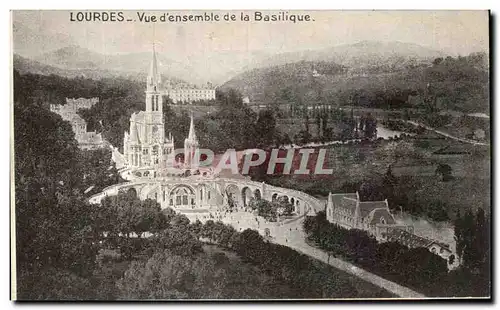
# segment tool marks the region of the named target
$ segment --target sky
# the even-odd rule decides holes
[[[157,51],[175,57],[195,57],[226,52],[258,52],[275,53],[324,48],[367,40],[384,41],[396,41],[414,43],[453,55],[466,55],[472,52],[489,51],[488,11],[292,11],[288,12],[295,14],[309,14],[315,21],[298,23],[282,22],[218,22],[164,23],[122,22],[70,22],[70,12],[76,13],[79,11],[14,11],[12,15],[13,29],[13,47],[15,52],[25,56],[33,56],[72,44],[78,45],[100,53],[108,54],[141,52],[150,51],[152,42],[155,41]],[[201,13],[205,11],[167,11],[176,15]],[[125,18],[137,19],[136,11],[124,11]],[[227,11],[212,11],[223,16]],[[275,14],[279,11],[263,11],[263,13]],[[238,16],[243,11],[232,11]],[[167,12],[149,12],[158,15]],[[254,12],[246,11],[251,17]]]

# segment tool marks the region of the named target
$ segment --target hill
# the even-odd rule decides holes
[[[149,65],[145,64],[142,71],[125,70],[117,65],[114,69],[107,69],[90,60],[86,61],[81,61],[77,60],[71,63],[68,62],[67,65],[51,65],[35,60],[24,57],[14,53],[13,58],[13,68],[21,74],[55,75],[68,78],[72,78],[81,77],[96,80],[115,78],[123,78],[139,82],[144,83],[148,74],[147,69]],[[163,74],[164,78],[169,78],[175,83],[185,83],[185,81],[180,79]],[[113,68],[110,64],[108,67]],[[62,55],[65,52],[61,51]],[[115,61],[118,63],[121,61]]]
[[[144,81],[146,74],[135,73],[131,72],[127,73],[118,71],[101,69],[97,67],[76,69],[76,68],[71,69],[50,65],[14,54],[13,59],[13,68],[21,74],[55,75],[68,78],[74,78],[79,77],[88,78],[96,80],[108,78],[116,78],[120,77],[140,81]]]
[[[357,43],[341,45],[317,50],[308,50],[278,54],[268,58],[260,63],[260,67],[277,65],[302,61],[320,61],[335,62],[353,68],[361,68],[365,67],[387,65],[387,66],[396,65],[402,62],[412,62],[424,60],[430,60],[435,58],[444,56],[442,52],[427,48],[413,43],[393,42],[367,41],[362,41]]]
[[[76,45],[71,45],[34,57],[33,60],[40,64],[46,65],[60,69],[65,73],[70,73],[75,70],[87,74],[91,74],[94,79],[99,78],[117,76],[144,80],[148,72],[151,60],[151,52],[139,53],[117,54],[110,55],[98,53]],[[196,82],[200,80],[190,66],[187,66],[178,61],[170,59],[161,54],[157,54],[157,58],[160,65],[160,73],[164,76],[177,82],[188,81]]]
[[[221,86],[221,89],[234,88],[249,98],[251,103],[260,104],[277,104],[308,105],[319,104],[346,105],[376,108],[387,108],[420,107],[427,104],[439,105],[438,110],[456,110],[466,112],[489,112],[489,71],[486,54],[478,53],[465,57],[438,57],[434,59],[420,58],[407,58],[410,52],[402,56],[398,54],[384,55],[385,62],[381,60],[376,64],[363,65],[361,60],[355,65],[346,60],[340,62],[321,60],[310,60],[250,70],[236,76]],[[419,100],[409,100],[410,95]],[[349,55],[350,59],[356,59],[357,56]]]

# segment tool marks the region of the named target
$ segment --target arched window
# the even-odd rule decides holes
[[[382,224],[386,224],[386,221],[384,217],[382,216],[380,219],[380,223]]]
[[[177,207],[181,207],[194,206],[195,204],[195,197],[194,193],[191,188],[182,185],[178,187],[173,189],[170,195],[171,196],[171,200],[174,199],[175,205]]]

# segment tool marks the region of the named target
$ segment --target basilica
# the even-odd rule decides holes
[[[147,80],[147,84],[145,94],[145,111],[131,114],[129,132],[125,132],[123,141],[124,149],[124,158],[128,166],[137,168],[146,167],[157,169],[165,168],[169,157],[174,151],[174,140],[171,134],[166,135],[165,131],[163,109],[163,92],[161,88],[161,75],[158,69],[157,59],[155,51],[153,46],[152,62]],[[198,146],[198,141],[195,134],[193,118],[191,115],[191,121],[189,135],[185,142],[185,161],[188,165],[194,151]]]

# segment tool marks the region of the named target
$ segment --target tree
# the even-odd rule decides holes
[[[282,197],[279,197],[277,202],[275,206],[274,206],[276,209],[279,208],[283,210],[280,212],[280,216],[283,215],[290,215],[292,214],[294,210],[294,206],[289,202],[288,197],[284,196],[280,196]]]
[[[194,260],[194,259],[174,254],[168,251],[155,253],[147,262],[133,262],[125,273],[123,278],[117,283],[120,299],[168,299],[212,297],[218,297],[218,291],[214,290],[214,283],[220,283],[221,279],[217,279],[217,274],[210,262],[205,259]],[[220,282],[210,283],[206,281],[215,281],[218,280]],[[211,293],[209,287],[213,290]]]
[[[233,249],[244,259],[249,261],[253,261],[257,260],[260,256],[260,252],[263,250],[264,242],[263,238],[257,231],[249,229],[245,229],[242,233],[239,234],[239,238],[233,240]]]
[[[80,261],[82,246],[87,247],[87,239],[81,239],[91,217],[89,205],[83,202],[81,193],[83,174],[78,165],[79,150],[71,126],[58,115],[53,113],[34,102],[26,88],[31,85],[20,84],[20,80],[15,80],[14,127],[15,185],[17,265],[19,270],[55,265],[61,268],[70,267],[74,261]],[[75,242],[75,251],[70,254],[71,248],[63,249],[64,241]],[[40,234],[40,229],[44,230],[45,234]]]
[[[436,169],[435,174],[440,176],[442,181],[445,182],[449,181],[453,179],[452,173],[452,169],[450,165],[446,164],[439,164]]]
[[[259,143],[264,146],[269,146],[275,138],[276,134],[276,120],[274,116],[272,111],[266,109],[259,111],[258,117],[255,126],[256,134],[255,141]]]
[[[407,283],[411,283],[420,287],[439,280],[445,277],[448,271],[447,266],[447,262],[437,255],[432,253],[427,248],[419,247],[407,250],[405,254],[401,257],[401,261],[405,262],[401,269],[402,277],[406,279]]]
[[[485,275],[489,274],[489,226],[483,209],[479,208],[475,216],[469,209],[462,217],[458,211],[456,217],[454,224],[455,235],[457,254],[460,259],[461,263],[466,269],[475,274],[480,274]]]
[[[91,283],[87,278],[81,277],[64,269],[56,268],[48,268],[30,272],[22,271],[18,274],[17,281],[17,287],[16,291],[18,300],[90,300],[97,294]]]
[[[438,200],[434,200],[436,201],[431,201],[427,206],[426,211],[426,215],[431,219],[435,221],[447,221],[449,218],[447,210],[447,206],[445,202]]]
[[[303,130],[301,131],[295,135],[293,140],[294,144],[301,145],[303,145],[309,143],[311,140],[311,134],[307,130],[305,131]]]
[[[473,249],[474,248],[473,244],[475,237],[475,230],[474,215],[470,210],[465,213],[464,217],[457,217],[455,221],[455,235],[457,254],[459,257],[461,262],[467,269],[470,265],[473,261],[474,256]]]
[[[389,205],[393,208],[395,207],[395,203],[396,197],[395,189],[398,184],[398,180],[394,175],[392,171],[392,165],[389,165],[385,174],[382,182],[383,190],[384,197],[388,200]]]
[[[489,276],[489,268],[490,246],[489,235],[490,227],[488,218],[486,216],[484,209],[478,208],[476,215],[476,235],[474,245],[475,247],[474,252],[476,255],[475,260],[473,264],[473,268],[477,269],[481,274]]]
[[[203,225],[199,219],[198,218],[195,222],[190,225],[190,230],[193,234],[199,238],[201,236],[203,228]]]
[[[437,57],[439,58],[435,58],[433,61],[433,65],[435,66],[439,65],[443,62],[443,58],[441,57]]]
[[[192,256],[203,252],[202,243],[198,240],[197,236],[186,228],[177,226],[179,227],[171,227],[164,230],[151,240],[154,240],[155,248],[160,249],[167,249],[173,253],[177,255],[186,256]]]
[[[368,113],[364,118],[363,123],[363,135],[365,139],[367,139],[372,140],[377,138],[377,120],[370,114],[372,113]]]
[[[385,199],[384,194],[384,192],[387,190],[381,186],[383,186],[383,181],[378,179],[370,179],[372,180],[367,180],[362,183],[359,189],[359,195],[361,200],[364,201],[380,201]]]

